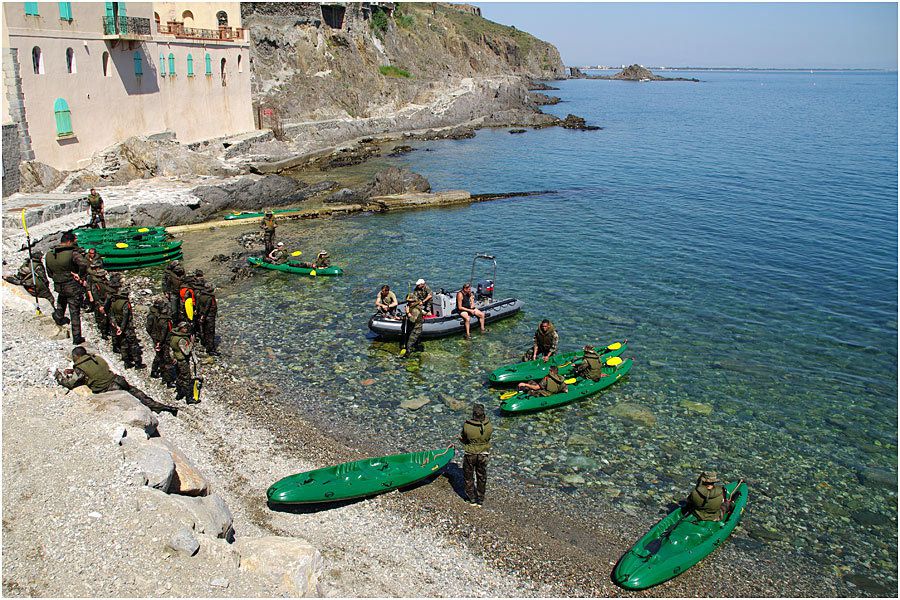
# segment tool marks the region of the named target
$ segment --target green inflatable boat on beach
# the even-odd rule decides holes
[[[533,396],[527,392],[516,392],[502,400],[500,407],[504,412],[515,413],[529,412],[558,407],[592,395],[615,383],[628,374],[634,361],[630,358],[623,360],[619,357],[611,357],[602,368],[606,376],[595,381],[578,377],[574,383],[567,383],[567,392],[554,394],[549,396]]]
[[[315,269],[298,266],[290,263],[276,264],[268,263],[258,257],[248,257],[248,263],[253,266],[260,267],[272,270],[304,275],[315,276],[333,276],[342,275],[343,271],[340,267],[332,266],[321,269]]]
[[[180,250],[182,243],[181,239],[172,241],[162,241],[158,243],[150,243],[141,241],[128,243],[122,242],[119,243],[85,244],[81,246],[86,249],[94,248],[100,256],[106,260],[107,258],[140,257],[144,257],[171,253]]]
[[[122,258],[104,259],[104,268],[109,271],[125,270],[143,268],[165,264],[173,260],[179,260],[184,257],[180,250],[176,252],[162,255],[154,255],[147,257],[132,257],[128,260]],[[136,258],[138,260],[129,260]]]
[[[725,490],[734,502],[734,508],[723,521],[701,521],[692,515],[685,516],[680,509],[674,511],[655,525],[629,550],[619,560],[612,574],[613,581],[624,588],[638,590],[652,587],[683,573],[718,548],[732,532],[740,520],[748,500],[749,493],[746,483],[734,482],[726,485]],[[738,484],[737,496],[732,496]]]
[[[292,475],[279,480],[267,489],[267,500],[274,504],[300,504],[330,502],[371,496],[409,485],[437,473],[453,458],[455,451],[453,447],[363,459]]]
[[[110,228],[78,228],[73,230],[78,239],[79,243],[84,241],[103,242],[109,242],[114,243],[131,239],[165,238],[167,234],[164,227],[153,226],[155,227],[132,227]]]
[[[547,375],[551,366],[559,367],[561,375],[566,376],[574,367],[574,361],[579,360],[583,357],[583,350],[553,355],[546,361],[539,359],[509,364],[499,368],[490,373],[489,381],[493,383],[508,384],[537,380],[541,379]],[[609,358],[621,355],[627,348],[627,340],[607,345],[600,353],[601,360],[605,362]]]

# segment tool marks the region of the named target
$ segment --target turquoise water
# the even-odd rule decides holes
[[[715,469],[727,479],[743,477],[751,484],[751,506],[743,530],[765,544],[811,556],[838,574],[859,573],[897,589],[897,73],[703,73],[699,84],[559,81],[563,103],[546,109],[563,117],[569,111],[605,128],[597,133],[549,129],[512,136],[504,130],[481,131],[471,140],[418,143],[417,151],[395,161],[428,177],[435,189],[465,188],[471,191],[554,190],[552,194],[446,209],[284,224],[279,233],[309,254],[326,247],[347,272],[343,278],[313,280],[265,273],[222,299],[222,335],[238,341],[251,370],[299,392],[284,397],[334,427],[371,432],[370,442],[386,450],[432,446],[455,438],[467,412],[456,407],[458,399],[498,407],[497,394],[486,386],[486,372],[520,355],[543,316],[557,323],[563,350],[628,337],[635,365],[629,378],[588,401],[527,417],[493,416],[496,432],[491,474],[512,484],[529,481],[572,495],[588,510],[605,509],[613,497],[625,511],[644,510],[683,495],[701,469]],[[483,250],[499,257],[497,294],[524,300],[524,314],[490,327],[489,335],[429,342],[424,356],[403,363],[395,346],[367,338],[366,324],[378,286],[387,282],[400,292],[421,275],[435,288],[457,286],[468,279],[472,255]],[[400,400],[421,397],[432,401],[416,412],[399,408]],[[237,237],[233,228],[215,235]]]

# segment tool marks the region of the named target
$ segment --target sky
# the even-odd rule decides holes
[[[557,46],[566,66],[641,64],[648,66],[662,66],[808,68],[898,68],[898,9],[896,3],[635,3],[476,2],[485,18],[526,31]]]

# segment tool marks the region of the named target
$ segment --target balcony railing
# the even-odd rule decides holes
[[[117,35],[123,37],[151,36],[151,22],[149,18],[132,17],[122,16],[113,17],[109,16],[103,16],[103,25],[104,35]]]
[[[173,21],[169,21],[166,25],[157,24],[157,32],[163,34],[173,35],[178,38],[209,40],[222,40],[226,41],[243,40],[245,28],[233,28],[225,26],[221,26],[217,29],[206,29],[185,27],[183,23]]]

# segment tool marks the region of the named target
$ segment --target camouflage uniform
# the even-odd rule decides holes
[[[184,320],[182,300],[180,294],[185,276],[185,272],[179,260],[175,260],[167,265],[164,276],[163,284],[163,288],[169,302],[169,312],[175,321]]]
[[[99,193],[95,191],[85,197],[90,207],[91,217],[89,225],[90,228],[96,228],[99,223],[102,228],[106,228],[105,218],[103,208],[103,200]]]
[[[172,318],[167,309],[167,305],[165,299],[159,298],[153,304],[147,317],[146,324],[146,331],[154,344],[155,355],[152,363],[150,377],[163,379],[169,387],[174,387],[175,377],[173,371],[174,362],[172,358],[169,343],[169,337],[173,327]]]
[[[195,322],[197,326],[196,330],[204,347],[209,355],[217,355],[215,340],[215,327],[217,315],[217,302],[214,292],[215,288],[203,278],[203,271],[197,270],[194,274],[197,287],[194,290],[196,303]]]
[[[403,325],[407,332],[407,337],[405,346],[402,350],[402,354],[407,354],[415,350],[421,350],[422,346],[419,342],[424,322],[424,314],[421,299],[417,296],[415,291],[408,293],[406,298],[407,306],[407,311]]]
[[[55,376],[58,383],[69,390],[82,385],[87,385],[93,393],[100,393],[117,390],[122,390],[126,391],[139,400],[146,406],[156,412],[169,412],[177,416],[177,409],[157,402],[141,390],[131,385],[121,376],[114,374],[107,363],[102,357],[88,353],[80,356],[73,356],[73,369],[64,372],[57,370]]]
[[[193,402],[192,393],[191,361],[193,346],[193,337],[189,331],[189,323],[181,322],[171,334],[169,344],[176,367],[176,399],[186,399],[189,403]]]
[[[259,227],[264,230],[265,255],[269,255],[275,248],[275,238],[276,224],[274,215],[271,211],[267,211]]]
[[[113,350],[121,352],[125,368],[136,368],[141,369],[146,367],[142,361],[142,350],[135,331],[133,309],[127,292],[121,289],[121,278],[110,278],[110,283],[114,289],[111,297],[107,299],[107,309],[113,334]]]
[[[89,300],[91,304],[98,329],[103,339],[109,339],[109,319],[105,309],[106,302],[110,294],[111,290],[108,279],[108,272],[102,268],[102,261],[97,260],[87,269],[86,287]]]
[[[491,445],[490,441],[492,434],[493,428],[484,411],[484,405],[476,404],[473,408],[473,414],[471,419],[465,421],[460,437],[464,445],[463,469],[465,490],[469,502],[480,506],[484,500],[486,485],[488,455]]]
[[[716,521],[721,520],[726,509],[726,495],[725,488],[721,485],[715,472],[703,472],[699,478],[695,487],[691,492],[687,500],[686,509],[702,521]],[[706,483],[713,483],[712,490],[706,488]]]
[[[47,272],[53,280],[57,295],[54,319],[57,323],[63,323],[66,310],[68,310],[71,322],[71,333],[73,343],[77,345],[83,342],[81,327],[81,310],[84,300],[84,288],[79,281],[79,273],[83,273],[87,266],[81,249],[71,241],[59,245],[48,252],[45,258]]]
[[[49,301],[53,308],[55,301],[49,286],[49,281],[42,260],[43,254],[39,251],[33,251],[31,259],[26,259],[19,268],[16,275],[3,277],[5,280],[16,285],[22,286],[33,296],[37,298],[43,298]],[[34,266],[34,273],[32,276],[32,262]],[[61,325],[65,323],[58,323]]]
[[[597,382],[604,374],[602,370],[602,363],[600,355],[596,352],[592,346],[585,347],[582,362],[576,365],[573,371],[574,375],[590,379]]]

